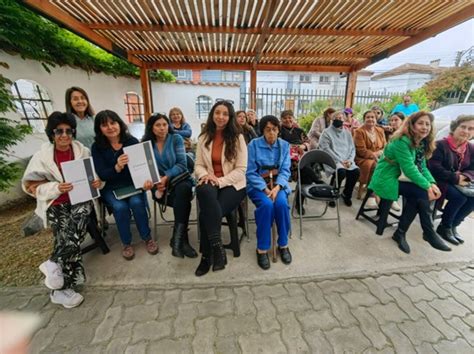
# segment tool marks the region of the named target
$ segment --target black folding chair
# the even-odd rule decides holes
[[[337,220],[338,224],[338,235],[341,236],[341,230],[339,208],[339,198],[340,194],[338,189],[339,181],[336,164],[330,155],[324,151],[317,149],[306,152],[301,158],[299,162],[297,171],[298,179],[296,189],[298,191],[299,207],[300,239],[302,239],[302,223],[303,219],[332,220]],[[332,186],[326,183],[321,183],[301,184],[301,170],[308,166],[312,166],[315,164],[325,165],[335,170],[335,186]],[[303,211],[302,196],[309,199],[325,202],[326,204],[322,213],[318,215],[303,216]],[[337,218],[323,218],[327,211],[330,202],[335,202],[336,206]],[[294,198],[292,209],[292,215],[295,208],[296,198]]]

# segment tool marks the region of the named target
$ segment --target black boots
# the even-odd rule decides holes
[[[226,253],[219,235],[218,237],[214,237],[210,239],[212,264],[212,270],[214,271],[218,271],[224,269],[227,262]]]
[[[195,258],[198,256],[196,251],[195,251],[189,243],[189,239],[187,227],[183,238],[183,247],[182,249],[185,256],[189,258]]]
[[[405,253],[409,254],[410,252],[410,248],[406,240],[406,233],[401,231],[400,229],[397,229],[392,237],[392,239],[396,242],[397,242],[399,249]]]
[[[198,276],[202,276],[208,273],[210,269],[211,265],[211,261],[209,257],[206,257],[203,255],[197,269],[196,268],[195,275]]]
[[[436,233],[442,237],[446,241],[455,245],[459,245],[459,241],[455,238],[452,228],[445,227],[442,223],[440,223],[436,230]]]
[[[457,231],[457,226],[454,226],[452,229],[453,234],[455,238],[460,244],[464,243],[464,239],[462,237]]]
[[[443,251],[452,251],[443,241],[437,234],[434,229],[431,210],[429,201],[421,199],[417,201],[418,211],[420,219],[420,223],[423,230],[423,239],[429,243],[433,248]]]
[[[408,200],[405,204],[402,210],[402,213],[400,217],[398,227],[394,234],[392,238],[398,245],[400,250],[401,250],[405,253],[410,254],[410,248],[406,240],[406,233],[414,220],[418,212],[416,202],[413,200]]]
[[[178,223],[174,225],[173,235],[170,241],[170,246],[172,249],[172,255],[176,257],[183,258],[185,256],[191,258],[196,258],[197,254],[195,250],[190,246],[189,241],[188,234],[187,225]]]

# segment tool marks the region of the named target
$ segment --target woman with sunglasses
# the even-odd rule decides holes
[[[123,246],[122,255],[127,261],[133,259],[135,254],[132,244],[132,236],[130,228],[132,211],[134,219],[141,238],[144,242],[148,253],[154,255],[158,253],[158,246],[152,238],[148,220],[146,193],[142,191],[130,196],[118,199],[117,194],[125,188],[129,187],[133,190],[134,185],[127,165],[129,161],[128,155],[124,153],[123,148],[138,143],[138,140],[129,134],[127,127],[121,118],[114,112],[107,109],[98,113],[95,119],[95,142],[92,147],[92,154],[97,173],[102,180],[106,182],[101,194],[105,204],[112,210]]]
[[[145,129],[145,133],[142,141],[152,141],[154,155],[160,174],[160,181],[155,188],[150,180],[145,183],[144,189],[149,190],[153,189],[152,198],[159,203],[173,207],[174,219],[173,235],[170,241],[173,256],[182,258],[185,256],[191,258],[196,258],[198,253],[189,245],[188,230],[188,225],[191,208],[191,201],[193,197],[192,188],[195,183],[188,170],[187,159],[184,146],[183,139],[179,134],[175,133],[169,119],[163,114],[155,113],[148,120]]]
[[[46,276],[45,284],[51,291],[50,298],[52,303],[60,304],[67,308],[75,307],[81,304],[83,300],[83,296],[75,291],[76,287],[84,283],[85,276],[80,247],[85,235],[91,212],[94,207],[92,201],[71,205],[68,192],[73,189],[73,185],[64,181],[62,172],[61,163],[90,157],[90,151],[82,144],[74,139],[76,135],[76,122],[73,115],[65,113],[53,112],[48,118],[45,130],[50,142],[42,145],[39,151],[34,154],[29,163],[22,179],[22,188],[28,194],[36,198],[37,204],[35,212],[43,221],[45,225],[49,223],[53,232],[54,242],[52,254],[49,259],[40,265],[41,272]],[[101,183],[99,179],[95,179],[92,183],[93,188],[99,188]]]
[[[197,277],[207,273],[212,265],[213,272],[224,269],[227,262],[225,251],[222,244],[221,233],[221,225],[222,217],[236,209],[246,195],[246,179],[245,175],[247,164],[247,148],[244,138],[239,132],[233,105],[229,101],[223,100],[215,103],[210,112],[206,123],[198,141],[196,155],[195,175],[198,181],[196,192],[200,210],[199,216],[201,236],[200,243],[200,250],[202,254],[201,261],[195,273]]]

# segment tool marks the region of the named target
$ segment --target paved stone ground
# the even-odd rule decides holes
[[[474,353],[474,264],[455,267],[373,277],[312,281],[300,281],[242,286],[177,288],[173,289],[147,288],[134,289],[87,287],[83,293],[86,299],[79,308],[68,310],[50,303],[44,289],[3,289],[0,293],[1,308],[40,312],[43,317],[43,326],[34,337],[32,348],[34,353],[222,353],[301,353],[305,352],[320,353]]]

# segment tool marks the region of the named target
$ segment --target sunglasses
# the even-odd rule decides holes
[[[215,101],[215,103],[220,103],[224,102],[229,103],[233,105],[234,103],[234,101],[232,100],[225,99],[221,98],[217,98]]]
[[[55,128],[57,129],[53,129],[53,132],[55,136],[62,136],[64,134],[71,136],[75,133],[75,129],[69,128],[64,129],[60,128]]]

